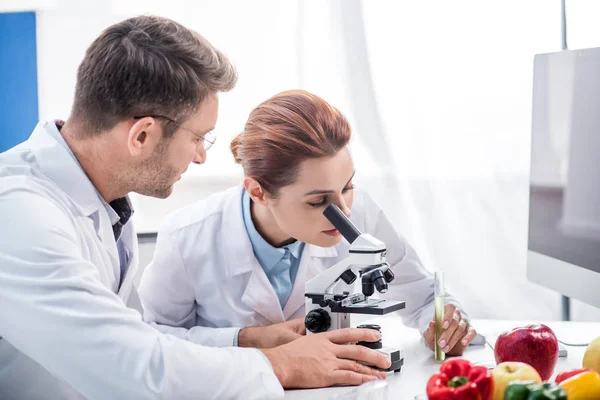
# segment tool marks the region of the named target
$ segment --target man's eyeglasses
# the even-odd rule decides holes
[[[179,128],[187,131],[202,139],[203,141],[203,146],[206,151],[208,151],[216,141],[216,136],[214,132],[210,131],[203,136],[198,134],[191,130],[182,126],[177,122],[171,118],[166,116],[160,115],[147,115],[143,116],[134,116],[133,119],[139,119],[147,117],[158,118],[165,119]]]

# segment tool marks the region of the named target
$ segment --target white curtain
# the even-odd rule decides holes
[[[527,222],[529,149],[533,55],[560,50],[560,0],[447,1],[273,0],[194,0],[95,0],[91,1],[55,0],[55,6],[38,14],[38,63],[41,118],[68,117],[76,69],[87,46],[109,24],[136,14],[157,14],[170,17],[200,32],[231,58],[240,72],[239,84],[231,93],[222,94],[218,130],[219,140],[203,166],[191,168],[168,201],[136,197],[137,225],[147,232],[155,231],[166,213],[239,181],[241,169],[233,163],[227,144],[241,130],[252,107],[279,91],[300,87],[321,95],[347,115],[355,132],[352,148],[357,170],[357,183],[368,190],[418,251],[426,267],[444,270],[449,288],[455,292],[473,317],[552,320],[560,317],[559,295],[526,281]],[[567,0],[570,48],[600,47],[600,25],[595,22],[600,6],[596,0]],[[600,320],[599,310],[575,304],[572,317],[583,320]]]
[[[451,2],[430,0],[417,2],[340,0],[300,2],[302,35],[300,76],[302,86],[325,97],[349,116],[357,138],[353,144],[359,183],[370,191],[417,250],[426,266],[445,271],[449,289],[455,292],[471,315],[482,318],[550,320],[560,318],[560,295],[526,281],[526,269],[531,97],[534,54],[560,50],[560,3],[545,0],[483,2],[475,0]],[[574,319],[597,320],[600,316],[599,310],[574,302]],[[580,3],[569,20],[583,25],[590,10]],[[580,44],[593,42],[594,32],[574,29]],[[596,45],[600,45],[600,35],[595,35]],[[587,2],[592,9],[599,8]]]

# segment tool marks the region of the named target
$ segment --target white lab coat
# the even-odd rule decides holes
[[[207,199],[176,211],[169,216],[159,231],[154,258],[144,272],[140,286],[140,299],[144,308],[144,319],[162,330],[194,342],[215,346],[231,346],[240,327],[266,325],[303,317],[305,313],[305,282],[349,255],[349,244],[344,240],[334,247],[326,248],[305,244],[292,292],[283,310],[272,286],[254,254],[242,217],[242,185],[211,196]],[[406,308],[399,312],[405,324],[423,332],[434,315],[434,282],[432,274],[422,266],[414,250],[396,230],[377,204],[364,192],[356,189],[351,219],[361,232],[370,234],[384,242],[387,247],[387,260],[396,276],[386,295],[381,297],[406,301]],[[446,303],[459,303],[450,295],[446,295]],[[360,278],[355,285],[360,292]]]
[[[137,240],[132,224],[127,222],[121,237],[130,256],[130,264],[119,290],[119,258],[108,214],[95,189],[66,146],[53,122],[39,123],[29,140],[0,155],[0,319],[0,400],[57,399],[189,399],[270,398],[283,396],[283,391],[264,355],[253,349],[220,349],[203,347],[159,332],[143,322],[140,314],[124,305],[135,293],[133,281],[137,266]]]

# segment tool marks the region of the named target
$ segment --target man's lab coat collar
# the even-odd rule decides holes
[[[105,207],[98,192],[82,168],[55,125],[55,121],[39,122],[28,141],[38,164],[41,172],[49,178],[81,209],[83,214],[88,216]]]

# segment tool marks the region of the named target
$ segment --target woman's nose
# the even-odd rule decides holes
[[[351,215],[351,211],[342,197],[339,200],[336,204],[344,214],[348,217],[352,216]]]

